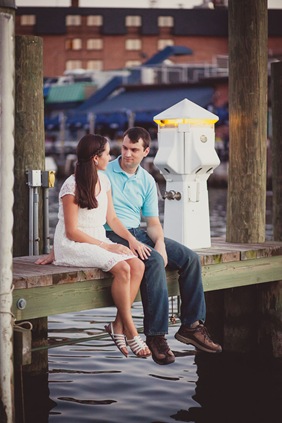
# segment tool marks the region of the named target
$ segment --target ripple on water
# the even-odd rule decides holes
[[[195,404],[192,397],[195,392],[195,383],[197,379],[194,361],[194,351],[179,343],[173,337],[177,327],[173,327],[168,337],[172,349],[178,350],[181,358],[171,366],[157,366],[151,358],[145,359],[140,359],[131,354],[127,359],[117,350],[112,341],[108,337],[96,340],[84,341],[80,344],[63,346],[49,350],[49,386],[51,396],[58,405],[50,412],[49,421],[56,421],[81,422],[119,422],[126,423],[160,421],[165,422],[170,420],[169,416],[176,413],[181,409]],[[113,319],[113,315],[109,316],[107,310],[95,310],[96,316],[90,311],[76,314],[76,328],[70,336],[75,339],[84,336],[80,329],[91,332],[91,322],[95,321],[95,328],[102,331],[104,323]],[[73,315],[50,318],[50,336],[64,335],[62,321],[67,317],[72,318],[72,327],[74,322]],[[133,310],[133,315],[137,314],[140,308],[138,304]],[[137,327],[143,320],[138,317],[136,321]],[[181,353],[185,353],[185,349],[187,354],[181,357]],[[177,395],[180,391],[185,395]]]

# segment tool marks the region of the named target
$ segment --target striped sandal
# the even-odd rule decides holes
[[[104,327],[106,331],[110,336],[117,347],[126,358],[128,356],[128,352],[126,348],[126,338],[124,334],[115,334],[113,329],[113,325],[111,322],[109,325],[105,326]]]
[[[131,339],[127,339],[127,343],[133,353],[138,357],[145,358],[151,355],[151,353],[147,345],[141,338],[139,335],[138,335]],[[147,353],[139,354],[142,350],[145,351],[147,350],[148,352]]]

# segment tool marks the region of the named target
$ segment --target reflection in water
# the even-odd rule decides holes
[[[67,397],[63,397],[58,399],[65,401],[75,402],[80,404],[95,405],[108,405],[116,402],[117,401],[111,400],[102,400],[98,401],[90,400],[80,400],[73,398]]]
[[[72,392],[74,396],[56,396],[56,403],[49,396],[47,375],[29,379],[25,378],[24,386],[25,390],[25,419],[16,421],[29,423],[38,422],[42,423],[56,421],[59,416],[61,420],[69,423],[92,422],[124,423],[141,422],[163,423],[172,421],[202,423],[280,423],[282,410],[282,365],[281,361],[270,363],[257,363],[250,358],[236,357],[224,354],[216,355],[197,353],[193,359],[195,366],[195,373],[197,377],[193,379],[192,372],[185,370],[184,362],[180,363],[181,373],[178,365],[168,366],[170,377],[161,376],[160,366],[154,365],[155,374],[147,374],[146,379],[152,377],[160,381],[154,385],[154,389],[150,389],[150,382],[143,386],[141,392],[139,388],[140,380],[138,369],[135,376],[136,386],[131,392],[123,383],[113,388],[110,374],[105,387],[101,387],[100,399],[90,394],[96,379],[89,379],[87,390],[81,385],[80,390],[76,390],[71,386],[75,380],[60,379],[59,384],[70,385],[66,392]],[[79,411],[72,415],[68,409],[68,403],[79,406]],[[115,390],[123,390],[124,402],[130,397],[126,407],[120,399]],[[172,384],[169,393],[170,400],[166,397],[167,383]],[[136,411],[132,417],[127,418],[131,406]],[[119,413],[111,412],[113,405],[118,407]],[[190,381],[185,378],[185,373],[189,375]],[[154,398],[153,407],[149,402]],[[56,389],[52,386],[53,396]],[[171,376],[180,374],[180,378]],[[181,380],[185,379],[185,384],[181,384]],[[180,386],[174,385],[180,381]],[[195,386],[192,390],[189,384]],[[181,407],[174,407],[180,403]],[[146,366],[143,371],[148,371]]]
[[[282,403],[282,363],[254,363],[252,359],[223,354],[219,356],[201,354],[199,353],[196,357],[198,379],[196,383],[195,394],[193,398],[199,405],[185,410],[179,410],[176,414],[171,416],[174,420],[184,422],[207,423],[277,423],[281,421]]]
[[[15,371],[15,394],[16,416],[16,423],[48,423],[49,419],[49,413],[57,404],[54,400],[49,397],[50,392],[48,386],[48,374],[39,375],[35,377],[31,377],[24,373],[22,378],[19,371]]]

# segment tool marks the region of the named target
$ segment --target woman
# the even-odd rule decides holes
[[[144,263],[137,257],[136,250],[142,259],[144,254],[149,254],[148,247],[137,241],[118,219],[114,210],[111,193],[110,181],[104,173],[97,171],[105,170],[110,158],[110,148],[107,139],[99,135],[88,134],[79,141],[77,148],[77,162],[75,170],[75,175],[71,175],[63,184],[59,194],[59,221],[56,227],[54,238],[54,245],[55,265],[87,267],[96,267],[113,274],[113,281],[111,289],[112,296],[118,311],[114,322],[104,327],[120,350],[126,357],[128,353],[126,342],[137,357],[146,357],[150,355],[150,351],[139,335],[134,324],[131,313],[131,306],[137,294],[144,272]],[[128,241],[130,248],[111,242],[106,236],[104,226],[106,222],[115,232]]]

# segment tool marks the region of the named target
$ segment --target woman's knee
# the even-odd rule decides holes
[[[111,269],[111,273],[115,276],[118,276],[119,278],[126,279],[130,280],[130,268],[129,264],[125,261],[122,261],[118,263]]]
[[[135,258],[130,260],[131,274],[134,275],[141,275],[143,276],[145,268],[145,264],[139,258]]]

